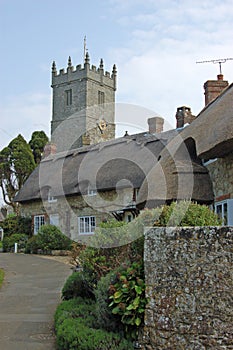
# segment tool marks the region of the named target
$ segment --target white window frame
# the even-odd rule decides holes
[[[218,201],[220,202],[215,202],[214,206],[215,210],[215,212],[219,217],[219,218],[223,220],[222,224],[225,226],[232,226],[233,224],[233,199],[226,199],[228,200]]]
[[[34,224],[34,234],[38,234],[38,232],[41,226],[45,225],[45,216],[43,215],[35,215],[33,220]]]
[[[57,198],[52,195],[51,193],[51,189],[49,189],[48,194],[48,202],[51,203],[57,202]]]
[[[96,228],[96,217],[94,216],[81,216],[83,217],[78,217],[78,224],[79,234],[82,235],[90,234],[94,234],[94,232]]]
[[[88,191],[87,192],[88,196],[96,196],[97,194],[97,190],[89,185],[88,187]]]
[[[59,227],[59,214],[55,213],[56,214],[50,214],[49,217],[50,224],[55,226],[58,227]]]

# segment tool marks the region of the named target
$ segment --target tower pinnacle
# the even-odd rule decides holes
[[[71,55],[70,57],[69,55],[68,62],[68,67],[72,67]]]
[[[56,68],[56,64],[55,61],[53,61],[52,66],[52,73],[56,73],[57,72]]]
[[[86,52],[85,60],[85,64],[89,64],[90,63],[90,59],[89,54],[90,53]]]

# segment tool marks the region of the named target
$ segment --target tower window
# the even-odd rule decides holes
[[[66,106],[72,105],[72,89],[67,90],[65,92],[65,96]]]
[[[103,100],[105,100],[105,96],[104,92],[100,91],[98,91],[98,103],[99,105],[103,105],[105,101]]]

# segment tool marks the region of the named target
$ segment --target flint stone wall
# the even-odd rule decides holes
[[[151,228],[145,235],[145,260],[146,296],[150,299],[145,313],[145,325],[140,342],[143,350],[161,349],[172,350],[233,349],[233,227],[207,227],[203,228]]]

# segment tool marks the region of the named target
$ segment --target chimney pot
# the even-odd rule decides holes
[[[218,74],[220,75],[217,75],[217,79],[223,81],[223,77],[224,78],[222,74]]]

